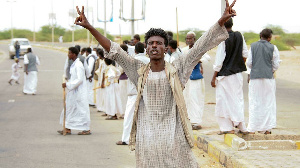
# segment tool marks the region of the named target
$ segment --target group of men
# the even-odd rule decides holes
[[[235,1],[230,5],[226,0],[226,7],[223,16],[205,33],[195,43],[195,35],[191,32],[187,34],[187,51],[177,49],[177,44],[171,40],[165,31],[159,28],[151,28],[145,35],[145,45],[139,42],[135,43],[135,55],[129,54],[129,47],[112,42],[95,29],[88,21],[84,14],[84,8],[80,11],[77,6],[78,16],[74,23],[87,29],[96,39],[103,48],[106,56],[99,60],[99,64],[95,66],[96,59],[89,52],[83,63],[79,59],[78,54],[79,50],[70,46],[68,58],[74,62],[70,65],[70,79],[61,85],[69,90],[67,96],[67,112],[66,123],[67,133],[71,133],[71,129],[83,130],[79,135],[87,135],[91,133],[89,127],[90,123],[89,106],[94,104],[88,99],[93,98],[93,87],[89,87],[88,83],[100,92],[96,105],[99,111],[105,111],[108,121],[117,119],[116,113],[125,109],[123,138],[116,145],[129,145],[130,149],[136,151],[136,167],[199,167],[191,150],[194,144],[191,129],[201,129],[202,114],[194,112],[203,109],[203,99],[200,94],[204,96],[204,92],[199,92],[203,73],[201,66],[202,59],[206,52],[219,45],[214,68],[215,72],[211,84],[216,90],[216,114],[220,128],[220,134],[232,133],[234,126],[238,127],[242,132],[246,132],[243,115],[243,97],[241,87],[242,83],[241,72],[246,71],[245,63],[243,57],[248,57],[247,64],[251,69],[250,78],[250,100],[254,105],[253,112],[250,116],[248,128],[255,132],[260,123],[261,115],[255,115],[264,109],[266,123],[274,124],[274,117],[270,117],[271,112],[265,112],[270,106],[265,104],[270,102],[267,91],[259,94],[264,94],[264,102],[257,100],[259,85],[264,83],[266,88],[270,86],[275,86],[273,73],[278,67],[274,53],[278,52],[277,48],[269,43],[272,32],[262,30],[260,41],[251,45],[249,56],[244,55],[246,46],[241,33],[231,31],[227,25],[236,14],[233,8]],[[117,93],[127,77],[127,99],[125,108],[120,108],[118,103],[122,104],[121,94]],[[95,84],[91,75],[96,68],[99,81]],[[260,111],[255,111],[258,105]],[[269,127],[264,132],[270,131]],[[95,61],[89,61],[92,57]],[[166,53],[169,47],[169,54]],[[123,76],[120,80],[121,73]],[[105,68],[103,63],[104,58]]]
[[[252,44],[249,53],[243,35],[239,32],[232,31],[233,22],[231,17],[224,25],[228,32],[229,38],[219,44],[216,55],[215,63],[213,67],[214,71],[215,71],[211,82],[212,87],[216,87],[216,102],[215,113],[220,129],[219,134],[235,133],[234,128],[238,128],[240,132],[246,134],[248,133],[253,134],[256,132],[267,134],[271,134],[271,129],[276,127],[276,103],[275,92],[276,88],[275,81],[273,74],[279,67],[279,53],[277,47],[270,43],[272,36],[272,30],[268,29],[262,30],[260,34],[260,40]],[[249,118],[248,127],[246,127],[244,117],[243,77],[242,73],[244,70],[250,73],[248,81],[249,83]]]

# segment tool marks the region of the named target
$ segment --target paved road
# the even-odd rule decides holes
[[[122,168],[131,167],[135,167],[135,161],[134,152],[131,152],[127,146],[116,146],[115,141],[121,139],[122,121],[107,121],[97,113],[95,109],[91,108],[91,116],[92,120],[91,127],[92,135],[88,136],[79,136],[75,134],[78,132],[73,132],[73,135],[65,136],[58,135],[56,131],[62,128],[58,123],[60,114],[63,107],[61,82],[62,80],[62,70],[66,56],[66,53],[39,48],[34,48],[34,52],[39,56],[41,64],[39,67],[38,80],[37,95],[22,95],[23,75],[21,72],[20,85],[9,86],[8,81],[11,74],[11,67],[13,60],[8,59],[7,53],[7,45],[1,44],[0,49],[5,52],[0,57],[0,134],[0,167],[7,168],[26,167],[110,167],[118,167]],[[23,60],[20,61],[22,66]]]

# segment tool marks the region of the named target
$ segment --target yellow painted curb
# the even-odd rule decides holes
[[[225,134],[224,136],[224,140],[225,144],[226,144],[231,147],[232,147],[232,140],[235,138],[240,138],[234,134]]]
[[[297,146],[297,150],[300,150],[300,141],[297,141],[295,142]]]
[[[220,149],[219,151],[216,147],[217,142],[218,143],[217,141],[213,141],[209,143],[208,144],[208,152],[207,152],[209,156],[210,156],[215,159],[218,163],[219,162],[220,154]]]

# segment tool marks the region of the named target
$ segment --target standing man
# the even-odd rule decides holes
[[[199,59],[198,63],[194,68],[187,83],[183,92],[186,104],[188,116],[191,122],[193,131],[194,130],[198,130],[202,128],[201,123],[202,125],[202,120],[204,108],[205,88],[205,84],[203,76],[203,68],[201,60]],[[187,33],[186,38],[186,44],[187,42],[189,48],[186,50],[184,50],[184,54],[188,54],[189,50],[194,46],[196,39],[196,34],[191,31]],[[209,55],[205,53],[202,58],[207,57],[209,57]]]
[[[127,101],[126,108],[123,125],[123,129],[122,140],[117,142],[116,144],[119,145],[128,145],[129,143],[130,134],[132,126],[133,116],[134,114],[135,104],[137,96],[137,91],[135,85],[129,80],[127,84],[127,89],[128,97]],[[143,43],[139,42],[135,45],[135,50],[136,56],[135,54],[134,58],[141,61],[145,64],[148,64],[150,61],[150,59],[144,55],[144,47]]]
[[[67,56],[64,67],[64,76],[66,80],[69,80],[70,78],[70,68],[73,63],[73,60],[68,58]],[[77,56],[84,65],[85,58],[85,56],[84,58],[81,54],[77,54],[79,55]],[[75,48],[79,49],[77,50],[80,51],[80,47],[81,49],[80,45],[75,45]],[[84,68],[87,69],[87,67]]]
[[[170,60],[168,62],[172,63],[173,61],[182,55],[182,53],[178,50],[177,45],[177,41],[173,40],[170,40],[169,43],[168,48],[168,52],[171,52],[169,53],[170,55]]]
[[[93,87],[94,89],[94,78],[95,66],[96,56],[92,54],[92,50],[89,46],[86,50],[87,56],[84,63],[87,68],[86,71],[87,88],[88,98],[87,96],[88,100],[90,106],[95,106],[94,99],[94,92]]]
[[[14,46],[15,50],[15,54],[17,59],[19,59],[20,47],[20,45],[18,41],[16,41]]]
[[[73,60],[73,63],[70,68],[70,72],[71,76],[68,82],[62,84],[62,87],[68,89],[66,100],[66,114],[65,125],[67,134],[71,134],[71,130],[73,129],[82,131],[77,134],[80,135],[91,135],[90,128],[90,112],[88,104],[87,96],[85,72],[83,65],[80,60],[77,56],[79,52],[76,47],[70,47],[68,53],[68,58]],[[64,110],[63,110],[60,117],[60,125],[61,123],[63,126]],[[56,131],[60,134],[63,134],[63,131]]]
[[[251,44],[251,47],[249,51],[249,56],[247,60],[247,65],[251,70],[250,74],[249,91],[249,117],[248,132],[253,134],[257,131],[266,134],[271,134],[271,129],[276,127],[276,85],[273,73],[279,68],[280,59],[279,52],[276,46],[270,43],[273,33],[271,29],[263,29],[260,34],[260,41]]]
[[[81,13],[77,7],[78,14],[81,15],[75,19],[75,23],[89,30],[92,34],[108,53],[105,57],[115,60],[124,70],[129,78],[137,88],[138,93],[136,103],[129,145],[132,150],[136,149],[136,167],[190,167],[194,168],[199,167],[192,152],[191,148],[194,145],[191,130],[191,125],[188,119],[183,96],[182,89],[185,85],[193,69],[205,53],[217,45],[229,36],[223,24],[231,17],[236,15],[235,10],[231,9],[234,5],[235,1],[229,6],[228,1],[226,0],[226,8],[223,15],[216,24],[213,25],[195,44],[188,55],[184,55],[171,64],[164,61],[164,55],[168,43],[167,34],[164,30],[152,28],[145,34],[145,40],[147,47],[147,52],[150,58],[150,63],[146,64],[129,56],[125,51],[123,51],[117,43],[112,42],[100,33],[89,23],[84,14],[84,7]]]
[[[38,71],[37,69],[37,65],[40,65],[40,62],[38,58],[35,54],[32,53],[32,49],[30,48],[27,49],[27,54],[24,55],[24,73],[25,71],[24,78],[24,82],[23,93],[26,94],[30,94],[35,95],[37,90],[37,84],[38,80],[37,75]]]
[[[126,74],[121,66],[116,67],[118,68],[121,73],[120,77],[119,78],[120,95],[119,95],[121,99],[122,112],[121,110],[120,113],[120,117],[118,118],[123,119],[124,119],[124,117],[126,109],[126,103],[128,98],[127,94],[127,90],[128,78]],[[120,47],[125,51],[128,53],[128,46],[125,44],[121,44]]]
[[[217,119],[220,129],[219,135],[229,133],[234,134],[234,127],[238,127],[240,131],[245,133],[247,132],[244,120],[244,108],[243,85],[243,79],[242,72],[246,71],[245,60],[248,54],[247,46],[245,42],[244,38],[240,32],[236,32],[232,31],[233,22],[231,17],[224,25],[228,31],[229,37],[226,41],[221,43],[218,47],[216,55],[215,63],[213,67],[214,71],[215,71],[211,82],[211,86],[216,88],[216,100],[215,115]]]

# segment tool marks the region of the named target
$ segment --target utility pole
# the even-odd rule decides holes
[[[221,17],[223,15],[225,8],[226,5],[225,0],[221,0]]]
[[[90,34],[88,30],[87,31],[87,39],[88,45],[90,48]],[[88,0],[87,1],[87,9],[86,7],[87,11],[86,14],[87,12],[87,19],[89,14],[88,8],[89,10],[88,4]]]
[[[107,35],[106,26],[107,22],[113,22],[113,0],[111,0],[111,14],[110,19],[107,20],[106,17],[107,19],[107,14],[106,16],[107,11],[107,9],[106,11],[107,7],[106,0],[104,0],[103,8],[104,14],[104,18],[102,21],[99,17],[99,13],[98,12],[102,10],[99,9],[99,3],[98,1],[100,0],[97,0],[97,20],[99,22],[104,22],[104,34],[105,38]]]
[[[120,14],[119,18],[124,21],[127,22],[125,21],[130,21],[131,23],[131,37],[132,39],[135,33],[134,32],[134,22],[140,20],[144,20],[145,18],[145,12],[146,0],[142,0],[142,17],[137,19],[134,16],[134,0],[132,0],[131,13],[131,18],[125,18],[123,14],[123,0],[120,0]]]
[[[134,0],[132,0],[131,14],[131,37],[133,40],[134,34]]]
[[[16,0],[7,0],[7,2],[10,2],[11,8],[11,39],[14,38],[13,33],[13,2],[16,2]]]
[[[33,0],[33,42],[37,41],[36,40],[35,31],[35,0]]]

